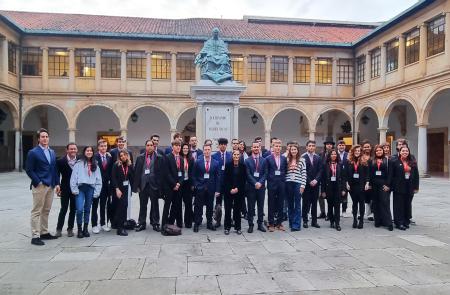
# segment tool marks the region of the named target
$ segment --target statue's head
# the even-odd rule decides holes
[[[214,29],[213,27],[212,34],[212,35],[214,39],[218,39],[219,33],[220,32],[219,28],[215,27]]]

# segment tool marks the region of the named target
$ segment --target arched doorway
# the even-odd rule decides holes
[[[239,139],[244,141],[249,148],[255,137],[259,136],[263,138],[264,143],[265,131],[265,121],[263,116],[256,110],[247,107],[239,108],[238,119],[239,120],[238,125],[238,129]]]
[[[323,144],[328,137],[331,137],[335,143],[339,140],[344,140],[347,146],[352,146],[352,134],[351,117],[346,113],[342,110],[334,109],[330,109],[320,114],[316,122],[315,127],[315,139],[317,147],[318,147],[317,152],[321,152],[323,149]]]
[[[379,124],[378,117],[376,113],[373,108],[369,107],[364,107],[358,114],[356,118],[356,122],[358,134],[359,143],[364,140],[369,140],[373,144],[379,144],[379,130],[378,132]],[[390,139],[389,135],[388,136]]]
[[[13,114],[14,110],[12,106],[5,102],[0,102],[0,172],[14,170],[15,166],[16,156],[15,152],[16,146],[16,136],[14,128],[14,119]]]
[[[271,136],[276,137],[282,140],[283,146],[286,146],[287,141],[296,141],[301,145],[299,146],[304,146],[309,137],[309,122],[307,116],[299,110],[289,108],[281,111],[273,117],[271,128]]]
[[[196,109],[194,108],[190,108],[183,112],[179,118],[178,119],[177,124],[177,128],[176,126],[177,131],[181,133],[182,137],[185,142],[189,142],[189,138],[196,135]]]

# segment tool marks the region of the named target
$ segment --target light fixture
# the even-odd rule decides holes
[[[322,115],[321,114],[318,121],[319,125],[323,125],[322,124],[324,120]]]
[[[365,125],[367,125],[369,123],[370,119],[366,114],[364,114],[361,119],[361,122]]]
[[[132,122],[135,123],[138,121],[138,114],[136,112],[132,112],[134,113],[130,116]]]
[[[256,124],[258,120],[258,117],[255,112],[251,118],[252,123],[255,124]]]
[[[303,115],[301,115],[299,119],[299,124],[301,125],[303,122]]]

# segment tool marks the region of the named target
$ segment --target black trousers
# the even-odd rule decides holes
[[[197,190],[194,205],[194,219],[195,225],[200,225],[202,222],[203,211],[203,207],[206,206],[206,215],[207,223],[208,225],[212,225],[212,221],[214,201],[214,192],[211,193],[206,190]]]
[[[412,214],[412,203],[413,195],[394,192],[393,197],[394,220],[394,222],[396,226],[403,225],[409,225]]]
[[[319,204],[321,215],[324,214],[325,214],[325,200],[323,198],[319,197]]]
[[[161,225],[163,226],[167,224],[175,224],[176,221],[177,226],[182,227],[182,198],[180,190],[176,191],[166,191],[166,197],[164,201],[164,205]]]
[[[348,192],[346,192],[344,196],[342,198],[342,212],[346,212],[348,205]]]
[[[361,218],[361,221],[364,217],[365,211],[365,193],[357,189],[351,188],[350,195],[351,195],[352,203],[352,214],[355,219],[358,215],[358,206],[359,208],[359,214]]]
[[[115,206],[114,218],[114,223],[116,226],[118,230],[124,229],[123,228],[124,224],[127,219],[128,198],[128,194],[125,190],[122,194],[121,198],[118,198],[115,194],[113,199]]]
[[[340,215],[341,193],[342,193],[339,189],[337,184],[333,184],[331,190],[331,194],[329,195],[327,194],[328,213],[327,214],[330,222],[335,224],[338,225],[340,224]]]
[[[255,208],[257,204],[257,224],[259,225],[263,224],[264,208],[265,192],[265,188],[261,188],[258,190],[254,188],[248,188],[247,202],[248,208],[248,222],[249,226],[253,226],[254,224],[253,222],[255,214]]]
[[[319,194],[319,186],[312,187],[308,184],[307,183],[304,193],[302,197],[302,212],[303,222],[306,223],[308,222],[308,214],[311,209],[312,223],[313,224],[317,224],[317,205]]]
[[[277,226],[282,224],[283,220],[283,212],[285,200],[286,190],[285,182],[280,181],[275,188],[268,187],[268,221],[269,225],[273,225]],[[275,220],[275,215],[277,220]]]
[[[150,210],[150,223],[152,226],[159,225],[160,216],[159,209],[159,191],[157,190],[151,189],[149,185],[146,185],[143,191],[142,190],[139,194],[140,203],[139,218],[138,220],[139,224],[146,224],[147,212],[147,207],[149,198],[151,203]]]
[[[183,201],[184,205],[184,222],[185,226],[190,227],[192,226],[193,220],[193,192],[191,186],[191,184],[187,183],[183,183],[181,187],[181,197]]]
[[[74,225],[75,215],[76,211],[75,202],[75,196],[72,194],[61,194],[61,206],[58,218],[57,226],[57,230],[62,230],[65,221],[65,217],[70,205],[70,208],[68,220],[68,225],[67,229],[73,229]]]
[[[99,198],[95,198],[93,199],[91,215],[91,222],[93,227],[98,225],[98,215],[97,211],[100,202],[100,225],[102,226],[106,224],[113,217],[111,207],[112,200],[110,192],[109,182],[102,183],[102,187]],[[106,212],[106,217],[105,215]]]
[[[233,195],[229,193],[225,194],[224,202],[225,208],[225,213],[224,228],[229,230],[231,227],[231,212],[233,209],[233,216],[234,226],[235,230],[241,230],[241,210],[244,197],[244,195],[242,192],[238,192],[238,193]]]
[[[391,191],[385,192],[383,189],[383,185],[373,182],[372,187],[373,192],[373,196],[372,203],[373,201],[374,220],[376,225],[387,226],[392,225],[392,216],[390,206],[390,197]]]

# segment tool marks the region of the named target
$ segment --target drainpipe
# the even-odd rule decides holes
[[[22,44],[23,38],[24,37],[20,36],[19,43],[19,172],[23,172],[23,147],[22,140],[23,126],[22,122],[23,112],[23,97],[22,80],[23,76],[22,69]]]
[[[357,65],[356,60],[356,52],[355,48],[352,49],[353,53],[353,60],[354,64],[353,69],[353,75],[352,94],[353,98],[352,113],[352,139],[353,145],[355,145],[357,140],[357,136],[355,128],[356,124],[356,76],[357,68],[356,70]]]

